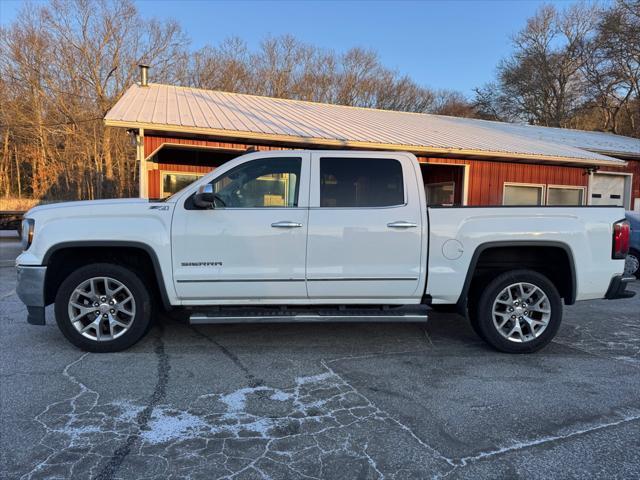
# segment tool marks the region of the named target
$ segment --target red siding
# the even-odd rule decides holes
[[[501,205],[504,182],[526,183],[554,185],[588,186],[588,176],[583,167],[572,167],[548,165],[517,163],[463,159],[444,159],[419,157],[420,161],[426,163],[446,163],[469,164],[468,199],[468,205]]]
[[[168,143],[168,144],[207,147],[223,150],[236,150],[241,153],[251,146],[260,150],[282,150],[286,148],[278,147],[254,145],[242,143],[223,142],[208,140],[189,138],[183,138],[168,136],[146,135],[144,138],[144,153],[146,158],[159,149],[162,144]],[[162,171],[197,173],[207,173],[215,168],[212,166],[202,166],[179,164],[158,163],[154,165],[158,168],[154,169],[148,171],[148,194],[149,198],[160,198],[161,190]]]
[[[496,162],[473,162],[471,166],[469,189],[469,205],[486,205],[502,204],[503,186],[505,182],[582,186],[588,186],[588,176],[583,168]]]
[[[554,185],[588,186],[588,175],[583,167],[558,166],[515,162],[423,157],[419,157],[419,161],[423,163],[470,165],[468,184],[468,205],[501,205],[504,182],[528,183]],[[156,151],[164,143],[211,147],[226,150],[235,150],[242,151],[253,146],[261,150],[282,150],[287,148],[282,147],[213,141],[199,139],[149,135],[144,137],[145,157]],[[149,170],[149,197],[156,197],[160,196],[160,170],[180,171],[204,173],[210,171],[213,167],[183,165],[157,164],[158,170]],[[632,198],[640,198],[640,161],[629,161],[626,168],[603,167],[602,170],[610,171],[633,172],[633,191]]]
[[[160,198],[161,192],[162,172],[165,171],[175,172],[198,173],[206,174],[214,169],[214,167],[208,166],[199,166],[175,164],[168,164],[164,163],[162,164],[157,164],[158,168],[153,170],[149,170],[148,175],[148,194],[149,198]]]
[[[148,170],[148,198],[155,199],[160,198],[160,185],[161,179],[159,170]]]
[[[282,150],[286,148],[282,147],[263,146],[241,143],[236,143],[222,142],[189,138],[183,138],[164,136],[156,136],[150,135],[144,137],[144,145],[145,157],[147,157],[157,150],[163,143],[217,148],[225,150],[234,150],[243,151],[250,147],[254,147],[260,150]]]

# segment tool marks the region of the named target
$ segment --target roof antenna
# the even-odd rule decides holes
[[[249,153],[258,151],[258,148],[255,146],[249,146],[245,151],[245,153]]]

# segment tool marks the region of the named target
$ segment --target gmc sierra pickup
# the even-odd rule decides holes
[[[563,305],[582,300],[633,296],[624,286],[632,279],[623,276],[630,229],[622,208],[516,207],[427,207],[421,171],[415,156],[406,153],[339,151],[277,151],[250,153],[234,159],[163,201],[136,199],[70,202],[36,207],[26,213],[22,229],[24,250],[17,259],[18,294],[28,308],[28,323],[42,325],[45,321],[44,307],[54,302],[56,322],[64,335],[79,348],[95,352],[118,351],[133,345],[150,329],[153,306],[190,308],[192,323],[215,323],[235,321],[404,320],[425,319],[424,313],[415,313],[415,305],[427,305],[434,309],[456,309],[467,316],[478,335],[498,350],[515,353],[535,351],[550,342],[561,324]]]

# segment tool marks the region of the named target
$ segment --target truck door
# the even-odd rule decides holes
[[[316,152],[312,154],[312,172],[307,253],[307,287],[310,299],[352,299],[351,303],[358,299],[373,301],[384,299],[409,299],[416,294],[422,274],[422,208],[414,163],[408,156],[379,153],[363,158],[362,154]]]
[[[172,256],[176,292],[181,299],[202,303],[219,299],[238,299],[276,304],[281,299],[307,299],[305,280],[306,241],[308,221],[309,154],[279,152],[276,157],[272,154],[260,154],[230,169],[219,168],[223,171],[211,181],[216,200],[214,209],[204,210],[195,208],[189,198],[176,207],[172,228]]]

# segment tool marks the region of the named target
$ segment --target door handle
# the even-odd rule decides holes
[[[395,221],[397,222],[392,222],[387,224],[387,227],[392,228],[413,228],[417,227],[417,224],[412,222],[402,221]]]
[[[302,227],[302,223],[295,222],[289,221],[279,221],[281,222],[276,222],[271,224],[271,227],[278,228],[297,228]]]

